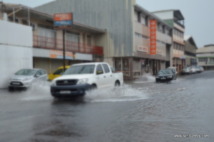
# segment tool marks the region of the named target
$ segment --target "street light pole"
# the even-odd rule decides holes
[[[63,68],[65,72],[66,68],[65,65],[66,67],[66,57],[65,44],[65,30],[63,30]]]

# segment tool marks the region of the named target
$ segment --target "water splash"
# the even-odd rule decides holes
[[[148,97],[146,91],[141,88],[137,89],[132,87],[128,85],[125,85],[118,88],[114,88],[98,89],[91,91],[87,92],[87,93],[84,98],[85,101],[88,102],[118,102],[131,101],[135,101],[145,99],[149,98]],[[30,88],[25,92],[23,94],[21,97],[21,100],[24,101],[30,101],[47,100],[51,100],[53,99],[50,93],[50,83],[48,82],[39,82],[41,83],[36,83]]]
[[[146,99],[148,98],[146,91],[137,89],[132,87],[128,85],[125,85],[119,88],[112,88],[96,90],[90,92],[89,91],[85,97],[85,100],[91,102],[119,102],[130,101],[134,101]]]
[[[155,76],[152,75],[148,73],[146,74],[145,74],[138,79],[133,82],[137,84],[138,83],[148,83],[155,82]]]
[[[23,101],[29,101],[44,100],[48,100],[52,99],[51,95],[50,94],[50,82],[40,81],[35,83],[32,86],[26,90],[26,92],[24,92],[24,96],[22,98]]]

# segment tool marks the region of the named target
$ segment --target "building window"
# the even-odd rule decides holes
[[[145,18],[145,25],[148,26],[149,21],[149,17],[147,15]]]
[[[210,58],[210,63],[213,64],[214,64],[214,58]]]
[[[87,44],[88,46],[92,46],[92,38],[89,34],[87,37]]]
[[[165,31],[165,26],[163,24],[162,29],[164,34],[166,30]]]
[[[137,20],[140,24],[141,22],[141,13],[139,12],[137,12]]]
[[[207,62],[207,58],[199,58],[199,62]]]

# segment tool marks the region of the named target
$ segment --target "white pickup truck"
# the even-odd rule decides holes
[[[107,63],[103,62],[98,62],[94,63],[89,63],[75,64],[65,71],[65,72],[62,76],[57,78],[52,81],[51,86],[51,95],[56,98],[60,98],[77,96],[81,96],[85,95],[86,91],[88,90],[97,88],[100,89],[108,87],[114,87],[123,85],[123,74],[121,73],[114,73],[113,69]]]

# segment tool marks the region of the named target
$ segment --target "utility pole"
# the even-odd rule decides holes
[[[63,28],[63,67],[65,72],[66,69],[65,65],[66,67],[66,52],[65,47],[66,49],[65,42],[65,30]]]

